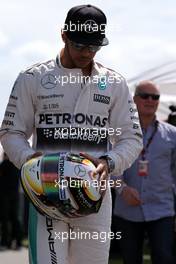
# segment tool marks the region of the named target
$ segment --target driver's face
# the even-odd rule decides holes
[[[65,40],[65,48],[66,52],[69,62],[73,64],[73,67],[80,68],[85,68],[92,62],[94,57],[96,53],[97,52],[94,52],[90,51],[88,47],[85,47],[80,50],[77,49],[72,45],[70,40],[66,37]]]

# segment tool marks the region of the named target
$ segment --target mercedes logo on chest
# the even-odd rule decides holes
[[[42,77],[41,82],[42,87],[44,87],[46,89],[50,89],[55,88],[57,84],[57,80],[56,76],[55,76],[52,74],[46,74]]]

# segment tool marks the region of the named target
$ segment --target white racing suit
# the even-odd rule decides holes
[[[80,69],[71,69],[65,68],[61,65],[59,55],[56,60],[52,60],[39,64],[33,66],[25,71],[20,73],[13,87],[7,107],[1,129],[0,134],[2,146],[10,159],[19,169],[30,155],[39,150],[44,153],[53,152],[65,152],[70,151],[74,153],[86,152],[96,157],[107,154],[114,160],[115,164],[114,175],[119,175],[133,163],[140,153],[142,146],[142,137],[137,112],[125,81],[121,75],[94,62],[91,76],[85,80]],[[83,263],[100,264],[104,264],[108,263],[109,244],[110,240],[111,205],[110,191],[108,187],[99,212],[85,217],[73,219],[68,219],[67,223],[60,221],[52,220],[41,215],[31,206],[29,221],[29,245],[30,264],[48,264],[52,263],[73,264]],[[27,140],[32,136],[33,134],[33,145],[31,149]],[[112,148],[110,151],[107,143],[111,142]],[[87,232],[87,238],[82,236],[82,232]],[[85,133],[85,128],[89,129]]]

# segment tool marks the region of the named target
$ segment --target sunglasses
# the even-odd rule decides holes
[[[80,51],[81,51],[85,48],[89,48],[87,49],[92,52],[96,52],[101,49],[101,46],[91,45],[86,45],[74,42],[75,41],[70,41],[72,47],[77,50]]]
[[[159,94],[155,94],[145,93],[140,92],[134,95],[141,97],[139,98],[141,98],[145,100],[150,98],[148,97],[151,97],[153,101],[154,100],[159,100],[160,96]]]

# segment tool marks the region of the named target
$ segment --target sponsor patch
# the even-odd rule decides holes
[[[108,104],[110,103],[110,97],[108,96],[103,95],[99,94],[94,94],[93,101],[101,103]]]
[[[102,117],[99,115],[89,115],[81,113],[77,113],[73,115],[70,113],[41,113],[43,114],[39,114],[39,125],[47,124],[48,125],[66,124],[70,124],[75,123],[78,125],[82,125],[81,124],[94,126],[99,127],[105,127],[108,119],[107,117]]]
[[[14,112],[6,111],[5,114],[5,116],[10,118],[14,118],[15,114]]]

